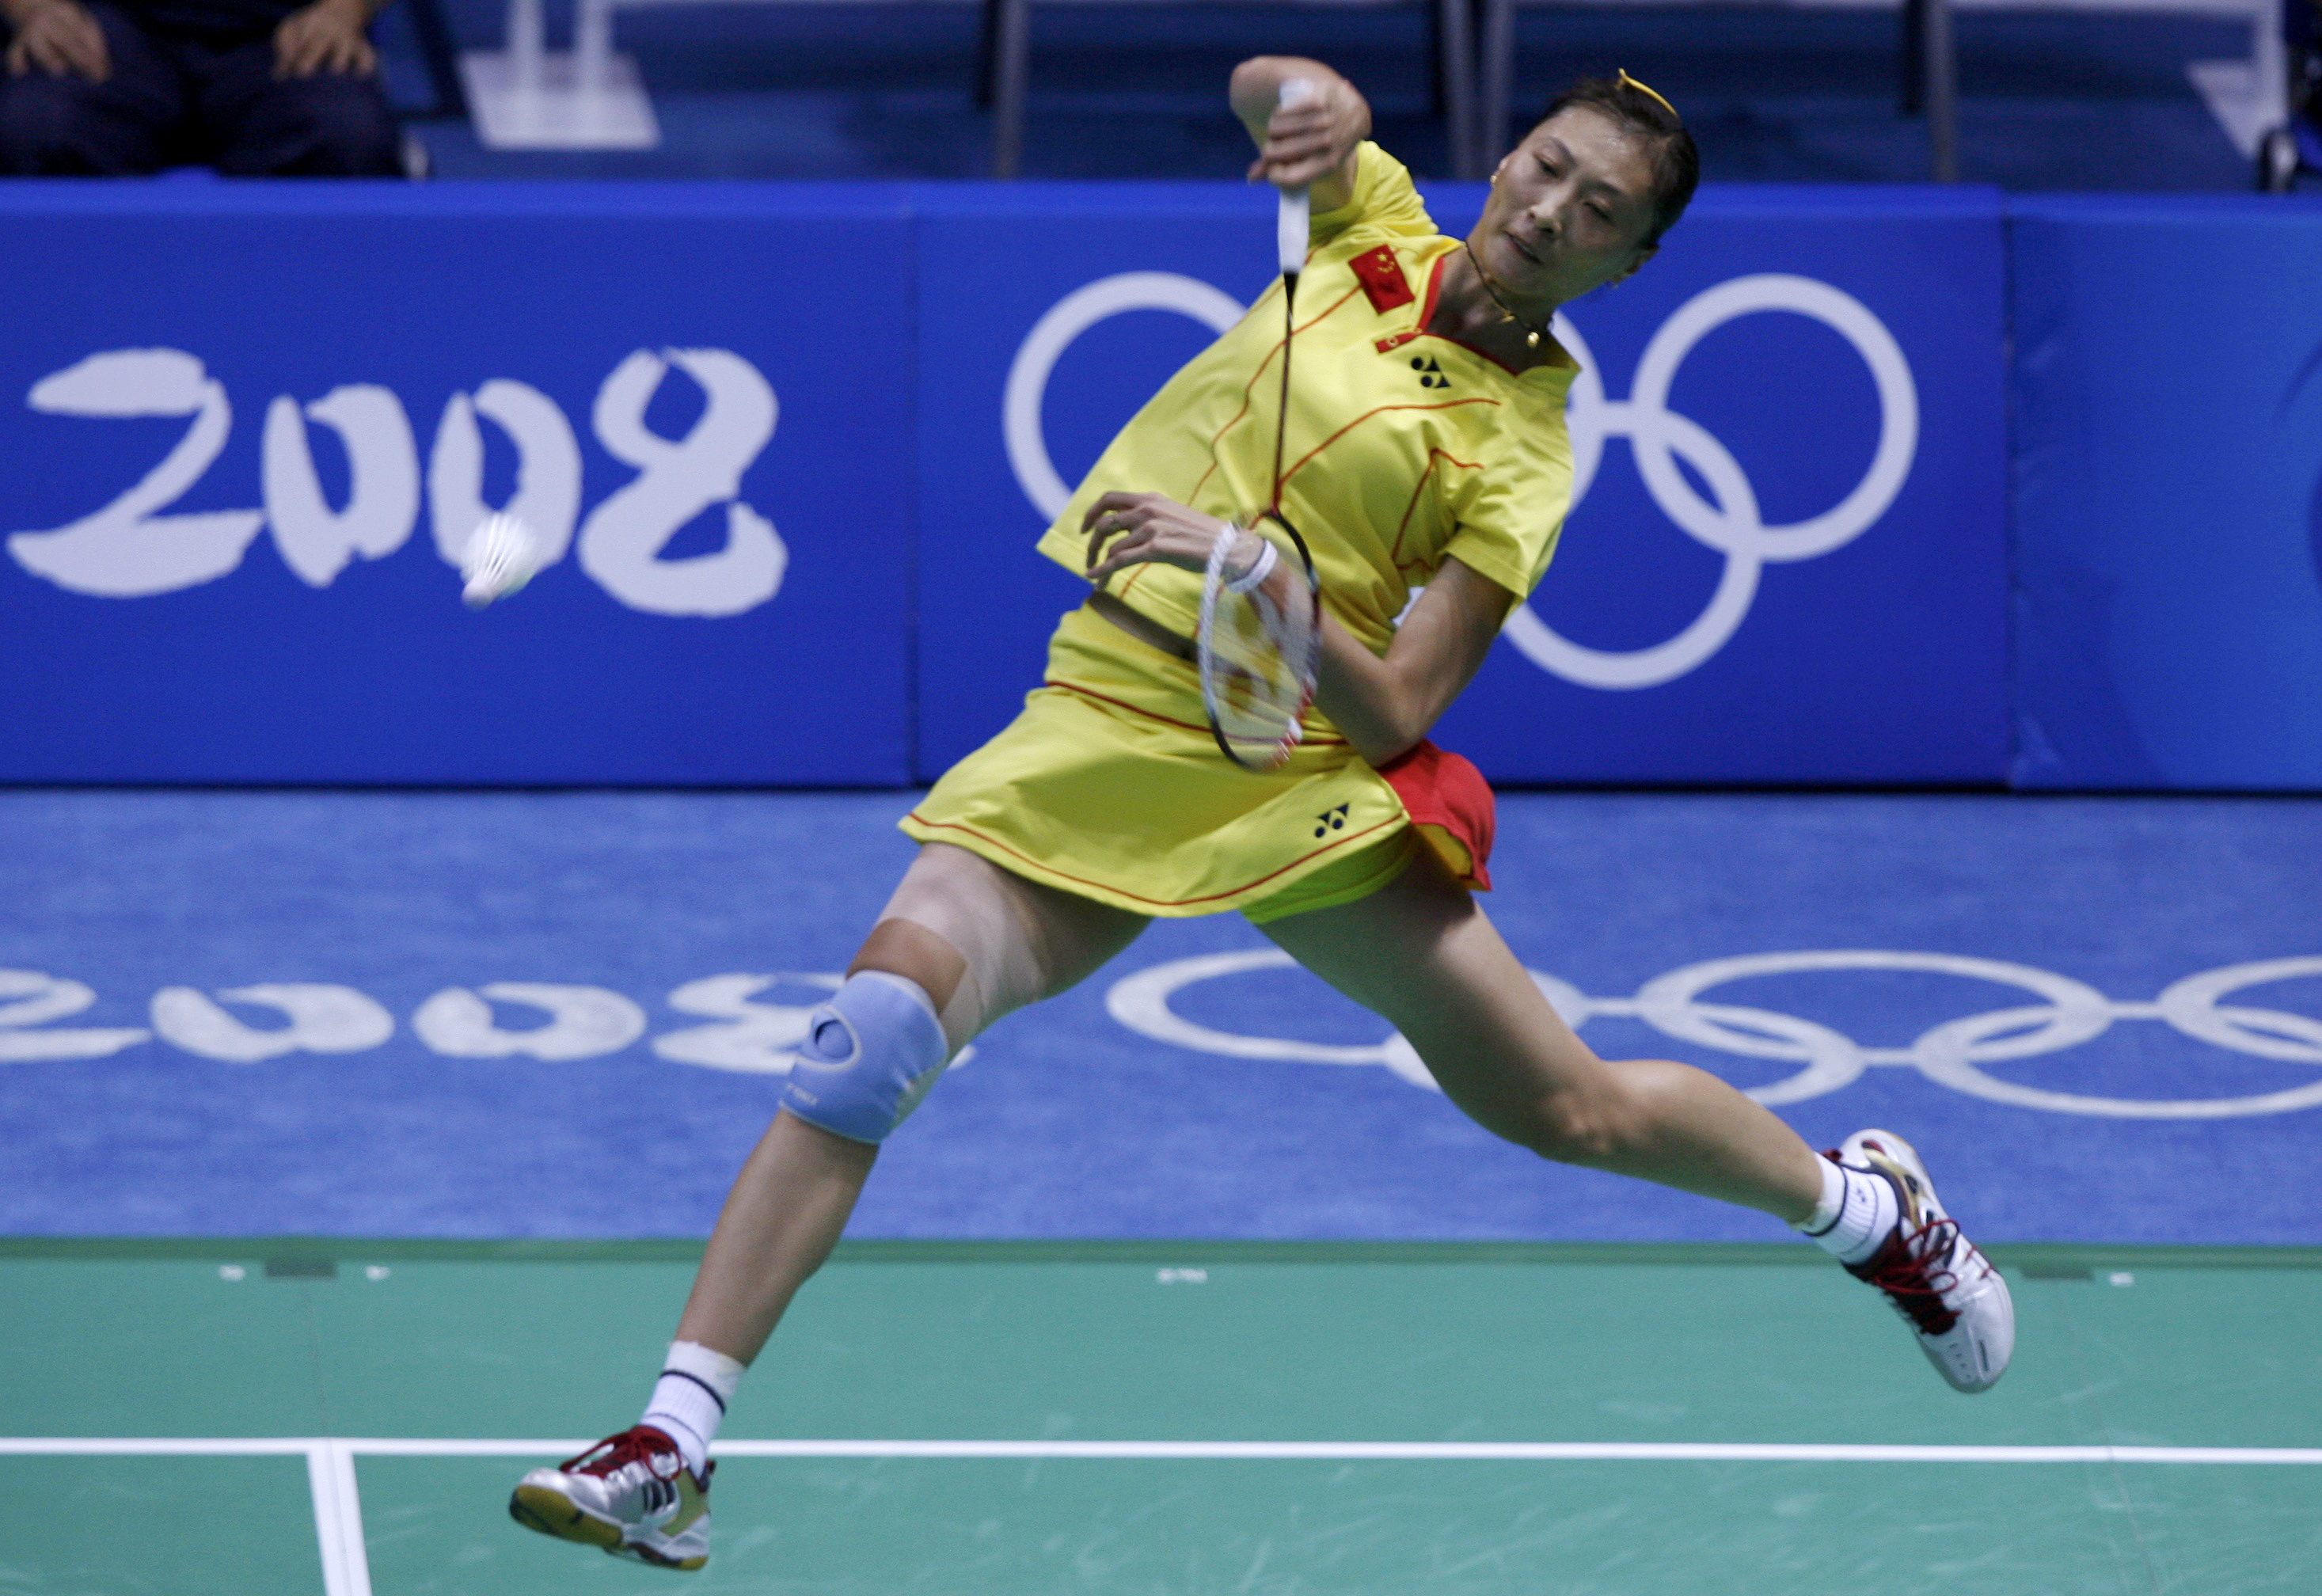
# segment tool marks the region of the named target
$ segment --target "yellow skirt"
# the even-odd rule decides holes
[[[1238,909],[1258,921],[1355,900],[1387,884],[1420,849],[1396,792],[1333,731],[1321,730],[1278,771],[1260,775],[1230,762],[1211,739],[1193,667],[1131,637],[1084,607],[1065,615],[1052,639],[1046,680],[1010,727],[951,769],[900,825],[916,840],[960,845],[1020,876],[1147,916],[1184,917]]]

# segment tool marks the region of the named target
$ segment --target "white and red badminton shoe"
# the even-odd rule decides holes
[[[2012,1300],[2003,1278],[1943,1209],[1920,1156],[1906,1142],[1888,1132],[1872,1129],[1854,1133],[1833,1156],[1844,1163],[1876,1170],[1894,1182],[1901,1199],[1901,1220],[1887,1242],[1865,1263],[1848,1266],[1850,1272],[1881,1290],[1897,1312],[1910,1324],[1926,1358],[1954,1389],[1971,1393],[1987,1391],[2002,1377],[2012,1355],[2016,1333]]]
[[[534,1470],[524,1476],[509,1501],[510,1517],[527,1528],[655,1565],[684,1571],[699,1570],[707,1562],[709,1519],[707,1497],[713,1464],[699,1477],[686,1466],[674,1442],[660,1429],[638,1425],[554,1467]]]

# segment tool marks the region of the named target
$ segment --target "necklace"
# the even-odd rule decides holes
[[[1527,322],[1510,306],[1489,275],[1481,266],[1469,243],[1462,238],[1461,246],[1487,294],[1506,320],[1513,322],[1525,331],[1527,347],[1537,350],[1550,324],[1544,321],[1537,327]]]

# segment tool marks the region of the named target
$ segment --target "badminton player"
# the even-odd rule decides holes
[[[1473,898],[1487,882],[1492,796],[1472,766],[1424,740],[1550,561],[1570,495],[1564,399],[1577,368],[1549,330],[1557,307],[1644,268],[1696,187],[1697,152],[1672,105],[1627,74],[1568,89],[1497,167],[1481,220],[1464,240],[1437,231],[1403,167],[1368,140],[1368,106],[1350,84],[1318,61],[1260,57],[1233,73],[1230,104],[1259,146],[1251,175],[1312,192],[1311,248],[1298,285],[1288,409],[1275,387],[1285,339],[1282,284],[1179,373],[1124,427],[1038,546],[1093,584],[1054,634],[1045,680],[1016,722],[948,772],[901,825],[922,846],[830,1002],[814,1015],[778,1114],[731,1189],[641,1422],[563,1465],[526,1474],[510,1509],[529,1528],[664,1566],[699,1568],[708,1555],[709,1455],[725,1407],[797,1290],[829,1254],[886,1138],[970,1039],[1004,1013],[1070,988],[1129,944],[1151,917],[1239,911],[1315,974],[1396,1026],[1455,1104],[1490,1131],[1550,1159],[1639,1178],[1768,1212],[1805,1233],[1890,1300],[1951,1385],[1977,1392],[1998,1380],[2013,1349],[2013,1313],[2003,1281],[1943,1212],[1916,1154],[1891,1134],[1866,1130],[1818,1154],[1774,1115],[1712,1074],[1670,1061],[1604,1062],[1560,1020]],[[1276,505],[1310,543],[1325,607],[1313,713],[1286,763],[1258,774],[1229,762],[1211,737],[1193,657],[1203,568],[1227,525]]]

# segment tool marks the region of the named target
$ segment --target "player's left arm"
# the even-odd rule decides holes
[[[1453,558],[1445,560],[1400,626],[1385,656],[1376,655],[1330,616],[1324,614],[1315,702],[1375,769],[1391,762],[1417,744],[1476,674],[1515,599],[1515,595]]]

